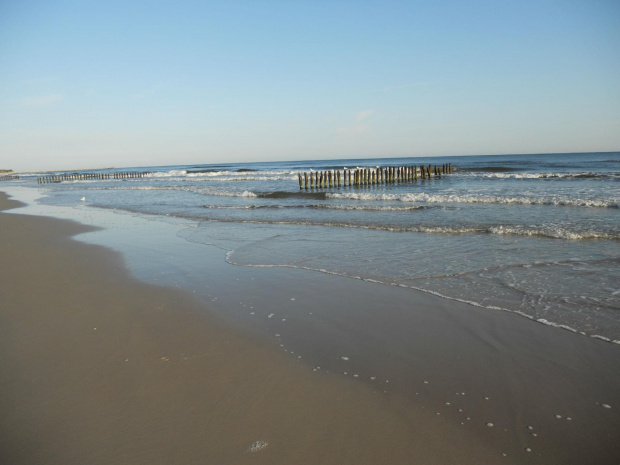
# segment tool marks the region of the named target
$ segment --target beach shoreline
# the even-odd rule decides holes
[[[290,316],[287,336],[306,353],[303,363],[248,332],[237,330],[205,308],[205,302],[180,290],[144,284],[130,277],[118,252],[69,239],[93,228],[66,221],[9,213],[0,213],[3,252],[2,290],[3,368],[5,388],[2,453],[14,463],[232,463],[379,463],[581,463],[588,459],[597,463],[617,463],[620,453],[614,432],[620,430],[619,409],[620,364],[618,346],[534,323],[516,315],[471,308],[464,312],[461,304],[402,289],[310,273],[282,284],[283,270],[251,270],[266,292],[255,297],[275,315],[287,311],[281,302],[286,285],[301,305],[309,294],[323,296]],[[331,341],[354,338],[361,351],[333,361],[333,368],[311,371],[312,359],[325,360],[316,347],[331,344],[324,332],[330,321],[329,304],[344,287],[352,298],[337,304],[357,311]],[[313,308],[318,337],[309,341],[308,320],[297,316]],[[389,345],[390,360],[372,358],[373,346]],[[254,440],[268,442],[262,451],[248,452]],[[0,193],[0,209],[18,206]],[[336,371],[344,365],[347,376]]]
[[[2,272],[2,353],[3,391],[1,428],[3,461],[13,463],[376,463],[385,459],[396,463],[412,452],[406,441],[412,429],[400,418],[375,404],[374,395],[357,386],[346,386],[323,375],[305,371],[274,350],[233,332],[214,317],[205,317],[204,306],[182,292],[139,283],[125,273],[115,252],[70,240],[70,236],[91,229],[68,221],[1,213],[4,268]],[[418,457],[442,455],[441,442],[428,433],[418,432],[427,440]],[[3,199],[3,207],[16,205]]]

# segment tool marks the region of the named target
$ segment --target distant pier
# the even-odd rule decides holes
[[[0,176],[0,181],[7,181],[14,180],[18,180],[20,179],[19,175],[3,175],[5,176]]]
[[[39,177],[37,177],[37,184],[57,183],[65,181],[99,180],[118,179],[122,179],[141,178],[151,173],[147,171],[139,172],[132,171],[132,172],[97,173],[66,173],[58,175],[54,175]]]
[[[322,171],[298,173],[300,189],[317,189],[395,184],[415,181],[422,179],[438,178],[452,173],[452,163],[440,165],[431,165],[388,167],[366,168]]]

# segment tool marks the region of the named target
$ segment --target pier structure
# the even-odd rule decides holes
[[[350,169],[338,170],[317,171],[298,173],[299,184],[300,190],[307,189],[320,189],[329,188],[352,187],[394,184],[417,181],[418,178],[423,179],[438,178],[452,173],[452,163],[440,165],[400,166]]]
[[[133,171],[129,172],[99,173],[66,173],[58,175],[54,175],[39,177],[37,177],[37,184],[57,183],[65,181],[99,180],[118,179],[126,179],[141,178],[151,173],[147,171],[139,172]]]

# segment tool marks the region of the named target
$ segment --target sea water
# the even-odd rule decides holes
[[[95,180],[37,184],[37,177],[67,172],[22,174],[18,184],[41,190],[40,204],[126,210],[153,219],[180,218],[178,235],[188,241],[225,249],[228,263],[246,267],[290,267],[416,289],[490,309],[516,312],[539,322],[614,341],[620,341],[620,153],[555,154],[346,160],[159,166],[98,170],[94,172],[150,171],[142,178]],[[454,173],[430,179],[369,186],[299,189],[298,173],[346,169],[437,164],[451,163]]]

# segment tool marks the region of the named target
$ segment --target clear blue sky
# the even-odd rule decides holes
[[[0,2],[0,168],[26,170],[169,164],[391,156],[417,156],[598,151],[620,150],[620,0],[421,1],[365,0],[88,1],[6,0]]]

